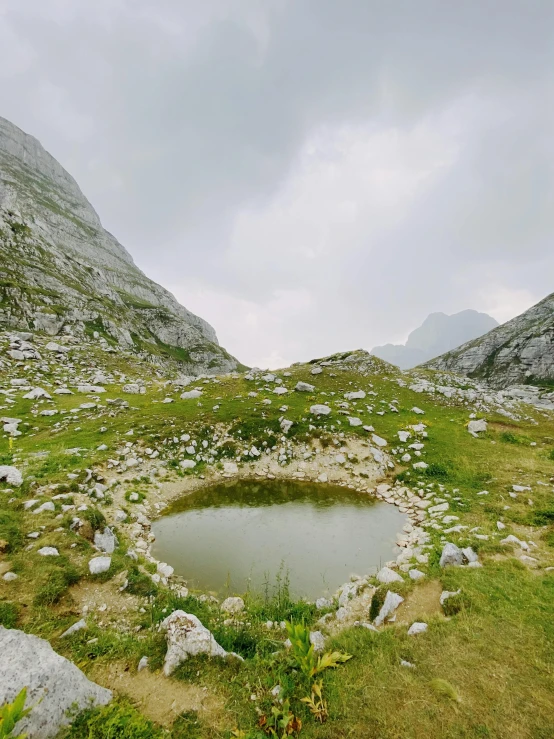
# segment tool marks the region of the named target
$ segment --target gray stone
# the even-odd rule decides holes
[[[108,554],[112,554],[118,545],[118,539],[109,527],[105,527],[103,533],[96,531],[94,537],[94,544],[99,550]]]
[[[396,572],[390,568],[385,566],[377,573],[376,577],[379,582],[385,584],[389,584],[393,582],[403,582],[403,578]]]
[[[21,631],[6,629],[0,626],[0,705],[13,701],[23,687],[27,688],[26,707],[32,707],[31,713],[17,725],[17,733],[23,732],[33,739],[49,739],[56,736],[61,728],[71,722],[66,712],[75,707],[79,711],[93,705],[106,705],[112,699],[112,693],[90,681],[75,665],[55,652],[47,641]]]
[[[81,619],[74,624],[70,627],[63,633],[60,638],[66,637],[78,632],[78,631],[87,629],[87,623],[85,619]]]
[[[111,565],[111,557],[107,556],[103,556],[101,557],[95,557],[89,561],[89,570],[91,574],[95,575],[104,573],[108,571]]]
[[[239,597],[229,597],[224,600],[220,607],[221,611],[231,614],[236,614],[241,612],[244,610],[245,606],[243,599]]]
[[[384,623],[385,619],[389,618],[398,607],[404,600],[404,598],[398,594],[391,591],[388,591],[384,602],[380,610],[378,615],[374,620],[374,625],[379,626]]]
[[[426,632],[428,628],[427,624],[423,622],[414,622],[410,627],[407,633],[410,636],[412,636]]]
[[[329,406],[321,404],[315,404],[310,407],[310,414],[318,416],[323,415],[327,416],[331,413],[331,409]]]
[[[314,648],[314,652],[323,652],[325,649],[325,638],[321,631],[311,631],[309,637],[310,642]]]
[[[464,557],[468,563],[473,563],[478,561],[478,556],[476,552],[470,547],[468,547],[461,550]]]
[[[164,664],[164,674],[168,676],[184,661],[191,656],[206,654],[212,657],[227,657],[228,653],[218,644],[211,633],[195,615],[186,613],[181,610],[176,610],[160,624],[160,630],[165,631],[168,646]]]
[[[37,551],[37,554],[41,556],[59,556],[59,552],[57,548],[53,547],[51,547],[45,546],[47,547],[43,547]]]
[[[5,482],[10,485],[13,485],[17,487],[21,485],[23,481],[23,478],[21,473],[16,467],[8,465],[0,465],[0,482]]]
[[[294,389],[299,392],[314,392],[315,388],[313,385],[300,381],[296,384],[296,385]]]
[[[440,566],[444,567],[448,565],[457,566],[461,566],[464,561],[462,550],[454,544],[449,542],[444,545],[440,560]]]

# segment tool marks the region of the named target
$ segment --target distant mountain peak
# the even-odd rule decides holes
[[[497,321],[489,315],[471,309],[467,309],[451,315],[440,312],[431,313],[424,321],[421,326],[412,331],[409,335],[405,345],[397,345],[389,344],[372,348],[371,353],[380,358],[398,366],[402,369],[409,369],[440,355],[470,340],[481,336],[499,325]]]

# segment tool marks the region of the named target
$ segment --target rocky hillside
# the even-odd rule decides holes
[[[237,368],[237,361],[219,346],[214,329],[205,321],[182,307],[169,292],[146,277],[136,266],[126,249],[103,228],[98,216],[73,179],[36,139],[28,135],[7,120],[0,118],[0,326],[5,328],[42,330],[51,335],[88,333],[105,343],[106,348],[120,346],[134,349],[151,358],[178,360],[186,374],[226,372]]]
[[[427,367],[453,372],[484,380],[493,387],[506,387],[520,383],[546,385],[554,385],[554,292],[524,313],[490,332],[478,339],[469,342],[427,363]]]
[[[425,320],[422,325],[410,333],[405,345],[397,345],[389,344],[372,348],[372,354],[403,369],[409,369],[440,355],[468,341],[479,337],[499,325],[497,321],[489,315],[472,310],[465,310],[449,316],[441,312],[430,314]]]

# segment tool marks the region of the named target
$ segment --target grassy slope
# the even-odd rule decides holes
[[[5,556],[20,577],[13,585],[0,581],[0,617],[51,640],[54,648],[70,657],[85,671],[104,661],[122,660],[133,669],[141,655],[148,654],[155,670],[163,661],[164,639],[149,627],[177,606],[197,614],[227,649],[234,649],[248,658],[242,666],[216,664],[207,660],[191,660],[178,671],[177,678],[206,685],[227,702],[226,727],[251,731],[257,720],[256,704],[267,711],[272,703],[269,691],[277,682],[292,695],[293,708],[304,720],[301,736],[328,739],[340,737],[499,737],[545,739],[553,736],[554,653],[554,573],[528,569],[494,539],[483,541],[455,536],[457,543],[475,546],[486,566],[481,570],[439,569],[435,553],[426,571],[447,590],[463,589],[460,610],[448,619],[434,617],[426,634],[416,638],[406,637],[406,628],[391,626],[378,635],[365,630],[349,630],[336,639],[336,645],[355,656],[346,665],[325,674],[330,719],[320,727],[297,699],[310,691],[292,672],[285,658],[271,656],[282,637],[264,629],[263,621],[291,617],[312,623],[318,616],[306,604],[291,604],[281,590],[268,604],[250,598],[249,627],[226,628],[217,610],[192,598],[180,599],[152,586],[142,573],[131,568],[137,593],[154,592],[154,599],[133,621],[144,628],[136,635],[95,627],[61,642],[57,636],[78,617],[69,588],[73,580],[90,578],[85,565],[93,551],[88,541],[60,526],[51,514],[32,516],[0,492],[0,538],[10,542]],[[542,563],[554,563],[551,528],[554,511],[552,488],[535,485],[554,476],[554,421],[534,411],[535,422],[515,422],[488,413],[489,432],[476,440],[465,431],[469,410],[448,400],[415,393],[396,384],[396,373],[382,363],[380,372],[365,378],[346,368],[312,378],[309,365],[290,368],[293,376],[284,380],[290,389],[299,379],[317,384],[317,394],[290,393],[282,399],[263,389],[255,400],[246,397],[253,384],[243,379],[222,378],[220,385],[206,384],[201,402],[191,400],[160,404],[167,391],[155,381],[144,396],[121,396],[118,385],[99,397],[104,409],[84,412],[56,433],[59,417],[29,417],[31,401],[20,400],[4,414],[29,420],[31,426],[14,442],[16,459],[27,462],[26,476],[34,475],[39,485],[68,482],[67,473],[102,466],[133,427],[133,441],[158,446],[163,439],[194,431],[197,439],[218,423],[232,427],[234,443],[242,449],[240,438],[259,445],[277,433],[280,404],[288,405],[287,418],[297,422],[288,436],[306,438],[331,421],[318,420],[310,431],[307,410],[313,402],[334,401],[351,389],[374,389],[379,394],[375,409],[397,398],[399,413],[368,414],[363,400],[350,409],[390,442],[401,427],[424,420],[430,434],[423,459],[431,466],[425,482],[440,482],[462,499],[451,503],[450,513],[460,516],[460,523],[492,533],[501,517],[512,533],[537,540]],[[152,377],[152,369],[125,355],[106,355],[88,347],[86,364],[123,370],[130,376]],[[230,732],[184,717],[173,736],[228,737]],[[25,533],[46,526],[39,544],[57,546],[63,558],[54,562],[26,550]],[[506,495],[513,482],[533,485],[533,507],[523,495],[514,501]],[[79,395],[57,397],[39,407],[74,408],[87,399]],[[123,542],[105,579],[129,567]],[[453,685],[459,700],[443,695],[431,682],[438,677]],[[359,428],[352,428],[334,411],[335,430],[366,436]],[[115,410],[104,402],[110,397],[126,397],[132,408]],[[10,461],[8,438],[0,438],[0,460]],[[170,464],[178,455],[169,441],[162,454]],[[14,495],[22,500],[33,496],[28,482]],[[148,480],[137,480],[131,487],[149,495]],[[427,412],[422,418],[409,410],[416,404]],[[399,666],[400,658],[416,664],[415,670]],[[87,736],[88,729],[76,727],[73,736]],[[38,384],[46,385],[55,378],[46,373]],[[264,396],[273,400],[270,407],[259,405]],[[137,727],[132,732],[113,736],[141,736]],[[407,582],[401,588],[405,593],[417,587]],[[99,444],[108,444],[107,452],[94,451]],[[490,491],[486,498],[476,494],[485,488]],[[97,635],[99,641],[90,646],[86,642]],[[72,454],[65,452],[76,447],[84,451]],[[48,457],[32,456],[48,450]],[[439,534],[433,534],[439,552]],[[414,473],[405,480],[415,484]],[[192,474],[202,473],[202,463]]]

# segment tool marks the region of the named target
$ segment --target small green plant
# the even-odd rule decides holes
[[[519,444],[520,442],[519,438],[514,434],[510,432],[502,432],[500,435],[500,440],[504,443],[515,444]]]
[[[17,696],[12,703],[7,703],[0,707],[0,739],[26,739],[27,734],[14,734],[16,724],[31,712],[31,708],[24,709],[27,693],[27,689],[24,687]]]
[[[322,680],[315,682],[312,687],[311,695],[301,699],[301,701],[307,705],[316,721],[323,723],[328,719],[328,709],[327,702],[323,699],[322,690]]]
[[[554,461],[554,449],[552,449],[549,454],[548,457],[549,460]]]
[[[313,646],[310,641],[310,631],[305,625],[286,622],[286,627],[289,639],[291,642],[291,651],[293,659],[296,665],[306,677],[311,678],[316,675],[329,668],[335,668],[340,664],[350,660],[353,656],[342,652],[325,652],[317,657]]]
[[[262,715],[259,720],[258,725],[267,735],[276,739],[286,739],[290,736],[297,736],[301,729],[302,725],[301,719],[294,715],[290,708],[290,700],[285,700],[282,705],[272,706],[270,715]]]

